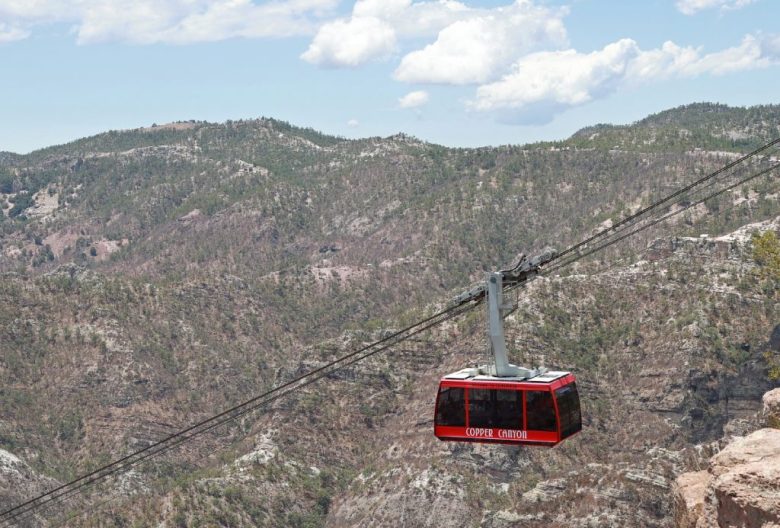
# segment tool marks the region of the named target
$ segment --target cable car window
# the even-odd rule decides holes
[[[527,430],[550,431],[557,432],[557,426],[554,406],[551,392],[546,391],[526,391],[526,404],[527,426]]]
[[[465,416],[465,411],[464,388],[444,387],[440,389],[438,400],[438,406],[436,414],[436,425],[465,427]]]
[[[561,432],[561,439],[565,438],[581,430],[582,426],[579,398],[577,388],[575,383],[571,383],[560,388],[555,391],[560,416]]]
[[[483,428],[522,429],[522,391],[485,389],[469,389],[469,426]]]
[[[522,409],[522,392],[518,390],[497,390],[493,391],[496,395],[494,425],[495,427],[505,429],[522,429],[523,422]]]
[[[469,389],[469,427],[492,427],[492,415],[490,389]]]

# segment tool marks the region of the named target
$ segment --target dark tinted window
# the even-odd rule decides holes
[[[552,393],[544,391],[526,391],[526,404],[527,426],[527,430],[550,431],[557,431],[557,426],[554,406],[553,404]]]
[[[476,427],[510,429],[522,429],[522,395],[521,391],[486,389],[469,389],[469,427]]]
[[[560,414],[561,428],[561,439],[565,438],[581,430],[581,419],[580,406],[577,388],[575,383],[571,383],[555,391],[558,408]]]
[[[436,425],[453,426],[465,426],[465,411],[464,388],[458,388],[444,387],[439,390],[438,405],[435,420]]]

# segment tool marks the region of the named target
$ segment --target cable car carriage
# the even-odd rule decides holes
[[[515,285],[533,278],[538,272],[540,265],[550,260],[555,253],[549,252],[529,260],[523,256],[514,268],[488,274],[486,283],[456,298],[458,304],[487,298],[489,341],[494,360],[493,364],[467,368],[445,376],[440,381],[435,410],[434,433],[440,440],[492,443],[553,446],[580,431],[582,427],[580,405],[575,376],[569,372],[522,368],[508,363],[503,330],[503,318],[512,307],[503,305],[502,296],[504,285]]]

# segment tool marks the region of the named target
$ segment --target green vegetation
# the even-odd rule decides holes
[[[772,281],[775,285],[775,290],[780,281],[780,241],[778,238],[777,232],[769,230],[761,234],[754,234],[752,238],[752,256],[754,260],[759,267],[759,274],[764,280]]]
[[[755,233],[752,238],[752,257],[758,267],[757,275],[763,283],[763,289],[769,297],[778,298],[780,287],[780,242],[776,231],[768,230],[761,234]],[[780,381],[780,354],[769,348],[763,354],[768,370],[768,378],[775,382]]]
[[[9,194],[13,192],[14,180],[13,174],[7,169],[0,167],[0,194]]]
[[[767,350],[764,354],[764,358],[767,364],[768,368],[768,377],[770,381],[776,382],[780,381],[780,355],[775,352],[771,350]]]
[[[697,105],[654,116],[627,127],[599,126],[561,142],[520,147],[450,149],[403,136],[349,141],[268,119],[213,124],[196,122],[104,134],[22,156],[4,157],[0,169],[0,204],[12,204],[0,227],[0,446],[35,459],[35,470],[62,480],[96,467],[298,375],[429,314],[490,270],[551,244],[561,249],[607,223],[616,221],[693,178],[722,166],[726,156],[688,153],[694,149],[740,151],[763,139],[779,108],[728,109],[715,105]],[[572,476],[580,460],[642,466],[649,445],[673,452],[720,437],[732,394],[754,399],[766,376],[780,377],[780,367],[763,347],[776,315],[778,241],[775,233],[754,236],[752,247],[716,242],[713,236],[777,215],[776,183],[766,179],[620,245],[521,291],[520,308],[507,322],[513,360],[573,370],[581,381],[588,439],[537,455],[535,451],[432,446],[429,431],[431,392],[436,376],[484,357],[484,314],[476,311],[447,327],[321,380],[317,384],[210,433],[202,442],[142,467],[122,485],[152,490],[120,498],[112,512],[84,521],[84,526],[321,526],[350,499],[371,503],[390,486],[404,486],[403,499],[447,500],[448,495],[418,478],[427,467],[473,512],[508,510],[526,506],[522,494],[554,477],[588,484],[587,475]],[[28,213],[35,192],[45,189],[40,201],[57,196],[46,219]],[[537,506],[564,512],[562,497]],[[739,379],[755,380],[750,387],[736,386]]]
[[[34,202],[33,197],[29,194],[17,194],[13,201],[13,207],[8,211],[8,216],[12,218],[16,217],[22,214],[24,210],[31,206]]]
[[[755,149],[778,136],[773,124],[780,120],[780,107],[772,105],[737,108],[719,104],[697,103],[669,110],[650,116],[630,125],[618,126],[601,124],[580,130],[570,140],[557,144],[582,148],[619,149],[648,152],[681,152],[694,149],[747,152]]]

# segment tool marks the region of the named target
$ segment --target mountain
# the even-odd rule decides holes
[[[522,251],[531,254],[547,245],[563,248],[779,135],[778,105],[742,109],[704,104],[670,110],[628,126],[588,128],[563,142],[455,150],[404,136],[347,140],[268,118],[223,123],[187,122],[103,134],[23,155],[3,156],[0,165],[0,392],[0,454],[23,471],[27,486],[0,486],[0,506],[8,507],[54,481],[63,482],[288,380],[425,315]],[[74,511],[73,526],[117,526],[165,522],[174,526],[513,526],[672,526],[672,481],[695,466],[726,436],[749,431],[763,393],[778,384],[769,374],[777,355],[769,339],[777,321],[777,286],[755,254],[751,233],[778,231],[777,175],[751,182],[555,276],[537,280],[522,292],[519,309],[507,323],[513,359],[573,370],[580,381],[586,427],[581,435],[551,450],[439,443],[432,435],[431,416],[438,377],[484,356],[483,317],[472,315],[348,369],[127,474],[61,510]]]
[[[581,147],[596,146],[645,151],[690,149],[692,145],[696,148],[727,151],[751,151],[777,137],[777,124],[780,119],[780,108],[776,105],[757,106],[748,108],[732,107],[720,104],[698,103],[660,112],[627,126],[598,125],[584,128],[573,135],[567,143]]]

